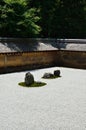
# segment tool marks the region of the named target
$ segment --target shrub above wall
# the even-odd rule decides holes
[[[26,0],[0,0],[3,2],[0,2],[0,36],[7,37],[38,37],[39,34],[41,30],[41,28],[38,24],[38,22],[40,18],[37,14],[38,10],[36,8],[32,8],[29,6],[29,2]]]

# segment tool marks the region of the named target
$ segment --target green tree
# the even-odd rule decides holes
[[[63,1],[65,0],[60,0],[60,4],[59,5],[56,9],[54,13],[55,14],[54,17],[54,23],[57,23],[55,28],[54,26],[52,27],[58,31],[55,33],[59,36],[57,37],[66,38],[64,37],[69,38],[85,38],[86,36],[86,14],[85,7],[86,9],[86,4],[85,0],[72,0],[68,1],[68,0]]]
[[[39,33],[41,30],[42,29],[38,26],[37,22],[39,21],[39,17],[37,15],[37,11],[39,11],[35,8],[28,7],[27,1],[25,0],[2,0],[2,2],[0,6],[0,15],[1,13],[0,18],[0,36],[16,37],[36,37]]]
[[[55,9],[56,0],[45,0],[47,1],[41,0],[34,0],[36,1],[32,0],[30,1],[31,7],[35,7],[40,10],[39,14],[38,14],[40,18],[39,25],[40,25],[42,29],[41,33],[41,37],[50,37],[51,36],[52,28],[51,30],[52,26],[52,23],[54,15],[54,13],[53,13]]]
[[[31,0],[30,3],[32,7],[35,7],[40,9],[39,16],[41,18],[39,23],[42,29],[41,34],[42,37],[47,37],[64,38],[86,38],[86,0],[45,0],[47,1],[39,0]]]
[[[41,0],[1,0],[0,3],[0,35],[3,36],[11,36],[34,37],[38,36],[42,37],[46,37],[61,38],[86,38],[86,0],[45,0],[47,1]]]

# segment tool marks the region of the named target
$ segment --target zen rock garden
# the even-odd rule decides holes
[[[34,78],[33,74],[32,74],[29,72],[28,71],[25,75],[24,82],[20,82],[19,85],[25,87],[40,87],[46,85],[46,83],[38,81],[35,81]],[[41,78],[48,79],[52,79],[60,77],[60,70],[55,70],[52,75],[52,73],[44,73],[43,77]]]

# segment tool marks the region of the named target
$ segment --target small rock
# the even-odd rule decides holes
[[[52,78],[54,75],[51,73],[45,73],[43,76],[43,78]]]
[[[26,85],[30,85],[30,84],[34,83],[34,76],[29,72],[27,72],[25,76],[25,83]]]
[[[54,73],[54,75],[59,77],[60,75],[60,70],[55,70]]]

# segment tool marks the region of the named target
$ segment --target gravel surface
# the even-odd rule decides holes
[[[32,88],[20,87],[17,83],[24,81],[25,73],[27,72],[21,72],[8,74],[0,75],[0,130],[86,130],[86,70],[75,69],[54,67],[54,68],[43,69],[32,71],[30,72],[35,75],[34,76],[36,81],[42,81],[47,83],[47,85],[42,87]],[[60,69],[61,73],[61,77],[56,79],[48,80],[50,79],[41,79],[41,78],[45,72],[49,72],[53,73],[54,69],[55,71],[56,69]]]

